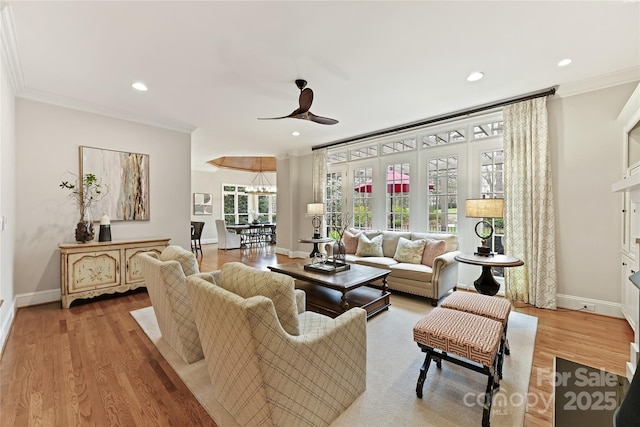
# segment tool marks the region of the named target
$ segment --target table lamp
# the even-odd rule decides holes
[[[320,231],[320,227],[322,222],[320,217],[324,215],[324,203],[312,203],[307,205],[307,210],[306,214],[308,217],[312,217],[312,225],[314,229],[314,233],[313,238],[317,239],[321,238]]]
[[[481,246],[477,247],[477,251],[473,254],[483,256],[492,256],[491,248],[486,246],[486,240],[491,238],[494,231],[493,226],[485,219],[490,218],[502,218],[504,214],[504,199],[492,199],[483,197],[482,199],[467,199],[465,205],[466,217],[473,218],[484,218],[475,225],[475,233],[481,240]]]

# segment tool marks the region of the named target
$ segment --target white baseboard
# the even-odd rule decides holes
[[[589,313],[593,313],[620,318],[624,318],[620,303],[615,303],[571,295],[557,294],[557,304],[558,308],[563,308],[577,310],[582,309],[583,303],[592,304],[596,307],[594,311],[584,311]]]
[[[5,343],[12,325],[15,315],[16,308],[15,303],[15,297],[14,300],[11,304],[11,306],[6,308],[1,312],[5,312],[5,318],[0,319],[0,355],[3,352]]]
[[[16,304],[16,308],[47,303],[52,302],[61,301],[61,293],[60,289],[56,289],[50,290],[21,294],[15,296]]]

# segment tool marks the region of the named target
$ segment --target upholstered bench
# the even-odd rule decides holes
[[[499,388],[500,378],[498,374],[502,367],[502,356],[498,350],[502,339],[503,325],[498,321],[477,315],[461,311],[439,307],[432,310],[416,323],[413,330],[414,340],[426,355],[425,360],[421,368],[416,388],[417,398],[423,398],[423,386],[432,358],[436,361],[437,368],[441,368],[441,360],[445,360],[474,371],[487,375],[488,379],[483,410],[482,427],[489,426],[489,420],[494,390]]]
[[[440,307],[452,309],[482,316],[501,322],[503,326],[503,335],[500,347],[499,352],[509,355],[510,351],[507,333],[508,320],[511,309],[511,302],[502,298],[469,292],[456,291],[443,300]],[[500,377],[502,378],[502,372],[499,372]]]

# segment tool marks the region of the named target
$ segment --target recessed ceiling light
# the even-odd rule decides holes
[[[482,79],[484,75],[482,72],[472,72],[467,78],[468,81],[476,81]]]
[[[133,88],[140,91],[147,91],[148,89],[146,85],[144,83],[140,82],[134,82],[132,85]]]
[[[297,131],[293,131],[292,134],[294,136],[299,136],[300,134],[301,133]]]
[[[567,58],[558,62],[558,66],[563,67],[568,65],[572,63],[572,60],[568,58]]]

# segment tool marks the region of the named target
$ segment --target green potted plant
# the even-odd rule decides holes
[[[73,200],[79,209],[80,218],[75,231],[76,242],[85,243],[92,240],[95,235],[91,218],[90,211],[92,204],[101,200],[105,197],[108,192],[108,186],[102,184],[100,180],[93,174],[89,173],[83,175],[82,179],[80,183],[76,180],[76,184],[73,184],[68,181],[62,181],[59,187],[69,191],[68,197]]]

